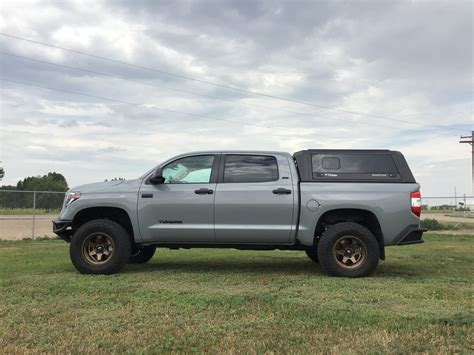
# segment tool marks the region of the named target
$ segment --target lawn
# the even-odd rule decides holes
[[[301,252],[281,251],[248,251],[201,249],[172,251],[160,249],[148,265],[128,266],[122,274],[110,276],[87,276],[78,274],[69,261],[67,244],[59,240],[0,242],[0,347],[2,353],[47,352],[217,352],[335,352],[356,353],[473,352],[473,281],[474,277],[473,236],[448,236],[426,235],[426,244],[387,248],[387,260],[381,263],[375,277],[360,279],[329,278]]]
[[[25,216],[23,215],[29,216],[33,215],[33,209],[31,208],[0,208],[0,216]],[[47,215],[56,216],[60,213],[60,208],[56,209],[44,209],[36,208],[35,211],[35,215]]]

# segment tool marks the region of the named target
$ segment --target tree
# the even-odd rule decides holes
[[[41,193],[41,191],[66,192],[68,189],[68,185],[66,180],[63,175],[55,172],[51,172],[46,175],[40,176],[34,176],[28,177],[17,183],[16,190],[31,191],[36,191],[35,208],[50,210],[60,208],[64,199],[64,194],[52,193]],[[29,193],[22,194],[18,194],[16,201],[17,204],[22,204],[16,208],[31,208],[33,204],[33,194]]]
[[[43,193],[42,191],[64,192],[68,190],[67,182],[63,175],[55,172],[51,172],[43,176],[34,176],[28,177],[18,182],[16,186],[4,186],[0,187],[0,190],[37,191],[36,194],[29,192],[20,193],[18,192],[5,192],[0,194],[0,208],[22,208],[31,209],[33,205],[34,195],[35,195],[35,207],[40,209],[53,210],[60,208],[64,199],[64,194],[58,193]]]
[[[0,181],[4,176],[5,175],[4,168],[2,167],[0,167]]]
[[[51,172],[46,175],[42,176],[36,176],[28,177],[17,183],[17,190],[42,191],[55,191],[64,192],[68,190],[67,182],[63,175],[55,172]]]

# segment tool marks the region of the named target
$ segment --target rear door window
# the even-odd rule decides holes
[[[312,171],[313,179],[320,180],[389,180],[400,180],[400,174],[394,161],[390,154],[372,154],[350,153],[338,153],[334,154],[312,154]]]
[[[279,179],[277,161],[274,156],[258,155],[226,155],[224,167],[224,172],[223,183],[245,183],[262,182],[275,181]]]

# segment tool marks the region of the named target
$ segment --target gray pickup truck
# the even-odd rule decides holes
[[[374,272],[380,259],[385,259],[385,246],[421,243],[424,229],[420,227],[421,199],[419,188],[401,152],[386,150],[304,150],[293,154],[271,151],[211,151],[188,153],[171,158],[135,180],[103,182],[78,186],[68,191],[58,219],[53,221],[53,231],[70,244],[70,258],[80,273],[107,274],[119,272],[126,263],[144,263],[152,258],[157,247],[172,248],[229,248],[259,250],[302,250],[329,275],[349,277],[368,276]]]

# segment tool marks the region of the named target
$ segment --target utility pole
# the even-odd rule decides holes
[[[474,195],[474,131],[472,131],[471,134],[471,136],[461,136],[460,139],[459,143],[466,143],[471,145],[471,151],[472,157],[471,164],[472,184],[472,192]]]

